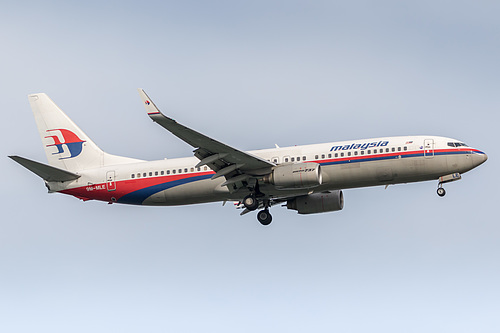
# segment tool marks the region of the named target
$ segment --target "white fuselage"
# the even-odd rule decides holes
[[[484,162],[487,157],[483,152],[466,146],[454,139],[432,136],[411,136],[379,138],[259,150],[248,152],[278,165],[290,163],[314,162],[321,165],[323,182],[317,187],[288,190],[281,190],[270,184],[260,183],[260,191],[272,198],[283,198],[322,191],[433,180],[443,176],[455,173],[464,173]],[[93,199],[127,204],[152,205],[179,205],[230,200],[240,201],[248,192],[245,188],[231,193],[226,186],[220,186],[225,181],[224,177],[210,180],[215,173],[206,166],[195,168],[199,161],[194,157],[115,165],[81,171],[79,179],[67,182],[48,182],[51,191],[70,194],[85,200]]]

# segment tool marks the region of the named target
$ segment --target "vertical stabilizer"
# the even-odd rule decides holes
[[[134,160],[106,154],[45,94],[43,93],[29,95],[29,100],[44,148],[48,161],[50,165],[62,169],[72,171],[76,171],[101,167],[107,164],[119,164],[133,161]]]

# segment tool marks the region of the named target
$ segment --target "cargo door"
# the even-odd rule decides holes
[[[434,140],[432,139],[425,139],[424,142],[424,157],[427,158],[433,158],[434,156]]]
[[[115,175],[115,171],[108,171],[106,174],[106,187],[108,191],[115,191],[116,189]]]

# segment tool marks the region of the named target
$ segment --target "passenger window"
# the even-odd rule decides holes
[[[377,152],[377,149],[374,149],[374,154],[378,153]]]
[[[325,154],[322,154],[321,157],[323,159],[325,159]]]
[[[369,150],[368,149],[367,154],[371,154],[371,150]],[[376,152],[376,151],[375,150],[375,152]]]
[[[207,171],[207,166],[204,166],[204,171]]]
[[[337,158],[338,157],[338,153],[335,153],[335,157]]]
[[[141,176],[141,174],[139,173],[137,173],[137,178],[140,178]]]
[[[164,175],[164,171],[162,169],[161,174],[162,175]]]
[[[178,169],[178,172],[179,174],[182,173],[182,169]]]
[[[133,174],[132,173],[131,178],[135,178],[135,174]]]
[[[361,155],[364,155],[365,152],[363,151],[361,151]]]
[[[405,151],[407,151],[407,147],[405,145],[404,150]]]
[[[351,156],[351,152],[348,152],[348,156]]]
[[[149,173],[150,178],[153,174],[152,172],[149,172]]]
[[[190,171],[193,172],[194,172],[194,168],[191,168]]]
[[[143,177],[147,177],[147,173],[143,173]]]
[[[303,156],[302,159],[304,161],[306,161],[306,156]]]
[[[199,167],[198,166],[197,171],[201,171],[201,168]]]
[[[358,155],[358,151],[355,151],[354,154],[356,157]]]
[[[401,147],[398,147],[398,151],[401,151]]]
[[[315,158],[316,160],[320,158],[319,157],[318,155],[315,155]]]
[[[395,152],[395,147],[392,147],[392,152]]]
[[[188,169],[186,167],[184,170],[184,173],[187,173],[188,171]]]
[[[157,170],[155,173],[155,176],[159,176],[157,175],[159,174]]]
[[[288,158],[285,158],[284,161],[285,163],[288,162]]]
[[[172,171],[173,174],[176,174],[176,170],[174,168]]]
[[[389,148],[386,148],[386,152],[389,152]]]
[[[293,157],[291,157],[291,162],[295,162],[295,158]]]
[[[342,157],[344,157],[344,153],[342,151],[341,156]]]
[[[167,170],[167,175],[171,174],[170,173],[170,170]]]

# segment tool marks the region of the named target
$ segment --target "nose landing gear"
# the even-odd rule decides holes
[[[447,183],[459,180],[461,179],[461,177],[460,173],[454,173],[444,176],[440,177],[438,183],[438,187],[437,192],[438,196],[443,197],[445,196],[446,192],[444,188],[441,186],[445,183]]]
[[[442,187],[438,187],[437,192],[438,196],[443,197],[445,196],[446,192],[444,188]]]

